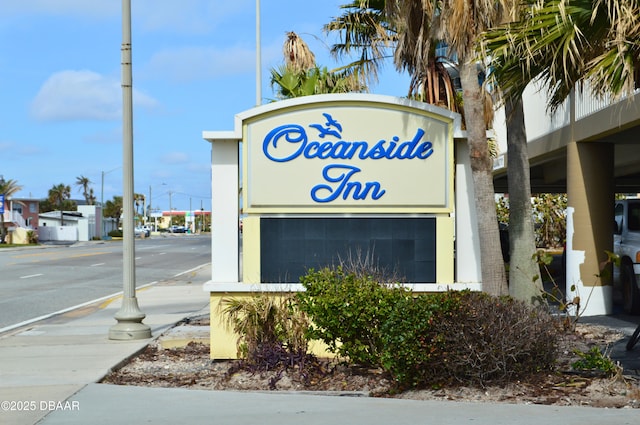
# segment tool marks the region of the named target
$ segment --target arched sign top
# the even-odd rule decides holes
[[[453,161],[453,137],[459,130],[459,114],[424,103],[396,97],[360,94],[321,95],[296,98],[260,106],[236,115],[236,135],[242,142],[243,188],[244,213],[387,213],[435,213],[452,211]]]
[[[301,108],[323,104],[347,104],[352,102],[369,104],[372,108],[376,105],[381,108],[405,108],[418,110],[456,122],[456,133],[459,129],[460,124],[460,115],[449,110],[430,104],[405,98],[383,95],[361,94],[354,93],[352,94],[329,94],[306,96],[283,100],[262,105],[237,114],[236,117],[236,130],[240,129],[238,124],[264,114],[268,114],[282,109]]]

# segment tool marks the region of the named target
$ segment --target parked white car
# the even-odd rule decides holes
[[[637,283],[640,282],[640,199],[627,199],[615,201],[615,208],[614,239],[614,253],[621,257],[621,261],[618,273],[614,273],[614,278],[619,275],[619,279],[623,296],[623,308],[626,313],[631,314],[640,315],[640,288]]]
[[[150,230],[147,229],[143,227],[137,226],[134,230],[136,238],[137,237],[149,237],[150,235]]]

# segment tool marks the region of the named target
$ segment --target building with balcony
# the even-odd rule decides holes
[[[28,243],[27,231],[37,229],[39,222],[38,218],[39,208],[39,200],[28,198],[7,198],[3,197],[3,206],[2,210],[3,224],[6,230],[7,238],[4,242],[17,243]],[[22,229],[19,235],[13,235],[17,229]]]
[[[523,95],[526,131],[529,157],[532,193],[567,193],[566,285],[569,299],[576,294],[582,298],[582,313],[586,315],[611,314],[613,309],[614,285],[600,272],[600,264],[607,259],[606,251],[613,252],[614,197],[616,193],[640,193],[640,146],[637,141],[640,130],[640,90],[633,97],[617,100],[596,98],[587,87],[581,93],[575,92],[553,115],[548,111],[545,91],[532,83]],[[498,124],[496,132],[502,151],[495,163],[494,184],[497,193],[508,193],[506,139],[506,130]]]

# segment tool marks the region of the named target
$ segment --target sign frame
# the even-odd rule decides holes
[[[413,213],[418,214],[451,213],[453,209],[454,163],[453,153],[454,129],[457,114],[419,102],[395,98],[395,102],[371,100],[370,94],[364,101],[352,95],[346,100],[337,101],[333,96],[313,103],[289,101],[287,107],[274,110],[265,107],[253,109],[251,114],[239,114],[236,118],[242,129],[243,211],[247,214],[315,213],[359,214]],[[347,179],[346,174],[360,172],[368,176],[363,183],[355,183],[348,194],[344,188],[331,202],[323,202],[312,198],[325,199],[331,194],[329,178],[334,190]],[[287,138],[295,126],[307,145],[303,148],[301,143],[288,143]],[[434,202],[426,196],[430,189],[420,182],[430,181],[439,195]],[[281,182],[298,191],[292,195],[282,193]],[[271,177],[279,172],[278,166],[285,169],[277,178]],[[386,119],[384,126],[373,124]],[[429,172],[433,167],[435,174]]]

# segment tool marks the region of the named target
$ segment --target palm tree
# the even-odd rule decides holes
[[[429,63],[429,53],[434,40],[439,39],[446,43],[457,56],[463,100],[472,174],[474,185],[480,247],[483,290],[491,294],[500,295],[508,293],[506,279],[506,275],[499,243],[499,232],[495,204],[492,171],[492,163],[486,135],[486,124],[483,89],[478,81],[478,63],[475,59],[475,52],[481,32],[499,23],[508,5],[490,1],[452,0],[432,1],[390,0],[385,2],[385,9],[388,19],[394,23],[399,35],[398,42],[395,52],[395,63],[397,68],[406,70],[412,75],[424,73]]]
[[[359,92],[367,91],[366,85],[360,82],[358,76],[344,70],[329,70],[325,67],[320,67],[315,64],[315,56],[306,43],[295,32],[289,32],[283,46],[284,65],[271,69],[271,85],[275,89],[278,98],[283,99],[317,94]]]
[[[393,57],[393,53],[398,41],[398,32],[392,21],[385,14],[385,0],[357,0],[341,7],[346,10],[343,15],[334,19],[324,27],[326,32],[338,32],[341,41],[333,45],[331,51],[334,56],[343,58],[348,57],[356,51],[359,57],[354,61],[340,68],[348,73],[358,75],[361,80],[371,84],[377,82],[379,68],[383,67],[384,61]],[[430,51],[427,57],[428,63],[421,72],[412,74],[408,93],[408,97],[449,109],[455,112],[462,112],[461,105],[461,100],[456,94],[452,78],[448,68],[455,68],[456,64],[446,57],[437,55],[436,50],[438,43],[436,39],[430,46]]]
[[[518,20],[493,29],[484,35],[484,53],[491,58],[495,81],[504,87],[509,87],[509,97],[518,97],[533,79],[541,81],[548,90],[549,108],[553,111],[565,101],[574,89],[581,89],[584,82],[588,82],[598,95],[627,95],[633,93],[640,68],[640,5],[634,0],[547,0],[533,3],[523,11]]]
[[[369,85],[378,82],[378,71],[386,60],[393,57],[393,48],[397,41],[397,34],[391,23],[384,14],[385,0],[355,0],[351,3],[340,7],[346,11],[339,17],[335,18],[323,27],[326,32],[332,32],[340,34],[340,41],[331,47],[331,52],[334,57],[344,58],[350,57],[353,52],[357,52],[358,56],[356,60],[340,68],[359,76],[360,80],[365,82]]]
[[[605,40],[599,39],[597,56],[591,59],[587,65],[587,78],[591,81],[593,89],[599,94],[628,95],[632,94],[637,87],[640,76],[640,5],[634,0],[602,0],[595,3],[594,11],[601,15],[605,15],[607,19],[602,19],[608,34]]]
[[[96,203],[96,197],[93,188],[91,188],[89,189],[88,204],[91,205],[95,205]]]
[[[493,70],[491,78],[502,91],[508,120],[508,135],[513,132],[514,127],[520,127],[517,140],[508,137],[508,175],[510,198],[510,230],[517,232],[523,231],[524,219],[531,209],[529,184],[525,188],[528,192],[512,189],[512,183],[528,177],[528,161],[523,119],[521,96],[526,86],[536,79],[547,89],[549,110],[553,111],[559,107],[575,89],[581,89],[584,82],[589,82],[596,94],[617,96],[632,94],[640,63],[640,22],[638,5],[636,1],[588,0],[548,0],[532,3],[521,10],[518,19],[484,33],[482,54],[491,61]],[[525,254],[520,253],[520,267],[527,261]],[[523,247],[514,246],[511,232],[512,252]],[[513,118],[522,123],[512,124]],[[511,268],[519,268],[512,261]],[[520,166],[513,168],[514,163]]]
[[[327,69],[326,67],[320,68],[316,66],[304,72],[298,72],[286,66],[279,66],[281,67],[271,69],[271,85],[276,89],[278,98],[283,99],[319,94],[361,92],[365,90],[364,86],[359,87],[351,81],[351,77],[341,73],[336,73]]]
[[[533,303],[538,300],[543,291],[542,281],[536,278],[540,276],[540,267],[537,262],[533,213],[528,150],[522,97],[515,99],[510,98],[505,101],[505,110],[507,129],[507,147],[509,211],[509,292],[514,298]]]
[[[304,72],[314,67],[315,65],[315,56],[306,43],[294,32],[288,32],[287,37],[283,46],[283,54],[286,66],[296,72]]]
[[[398,69],[408,71],[411,77],[409,96],[460,112],[463,116],[467,130],[478,215],[483,289],[491,294],[503,294],[507,292],[506,276],[499,243],[499,233],[495,207],[492,173],[492,161],[486,135],[486,129],[492,119],[487,101],[491,99],[478,83],[478,70],[474,52],[477,37],[481,30],[501,18],[500,10],[497,3],[465,0],[440,2],[391,0],[356,0],[342,7],[348,11],[328,25],[324,29],[341,31],[343,43],[334,47],[334,53],[345,54],[357,49],[362,52],[360,59],[350,65],[376,69],[384,59],[389,46],[393,47],[395,64]],[[461,103],[450,89],[450,75],[445,66],[445,60],[435,55],[436,47],[443,42],[451,49],[450,57],[456,58],[463,91]]]
[[[0,194],[4,195],[3,203],[9,198],[16,193],[22,190],[22,186],[18,185],[17,181],[13,180],[4,180],[3,176],[0,176]],[[4,212],[0,216],[0,244],[5,243],[6,232],[4,216]],[[4,205],[1,206],[4,207],[0,209],[5,210]]]
[[[48,193],[48,199],[53,205],[58,205],[60,210],[61,226],[64,226],[63,219],[64,207],[64,202],[70,198],[71,193],[71,189],[69,185],[65,185],[61,183],[53,186]]]
[[[88,206],[93,204],[91,198],[92,190],[90,191],[89,185],[92,183],[89,178],[86,177],[81,175],[81,176],[77,177],[76,180],[76,185],[81,187],[83,195]]]
[[[123,201],[121,196],[114,196],[112,201],[106,200],[104,208],[104,216],[107,217],[116,219],[119,228],[119,222],[122,215],[123,205]]]

